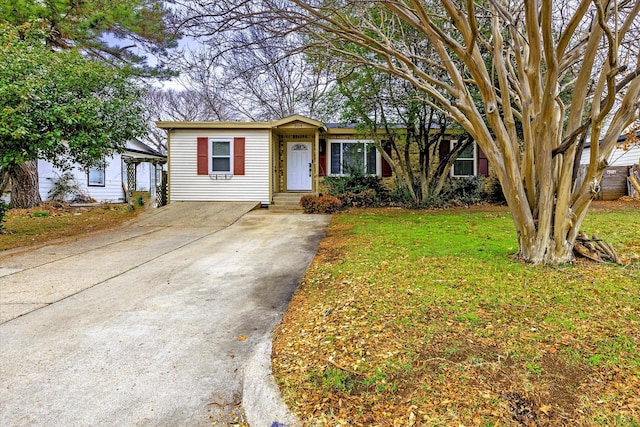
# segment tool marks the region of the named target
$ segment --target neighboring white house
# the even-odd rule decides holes
[[[640,142],[636,141],[630,144],[626,143],[627,135],[623,135],[618,138],[618,145],[607,159],[608,166],[604,171],[600,184],[600,191],[598,195],[598,199],[609,200],[614,200],[627,194],[628,185],[627,180],[629,167],[640,164]],[[580,163],[585,168],[589,163],[590,159],[590,143],[587,143],[583,151]],[[637,136],[640,137],[640,131]]]
[[[104,166],[89,169],[76,167],[68,171],[72,174],[74,182],[83,194],[98,202],[124,202],[128,179],[126,161],[135,163],[136,186],[136,191],[149,191],[153,197],[161,171],[161,166],[156,166],[165,162],[165,156],[138,140],[134,140],[127,143],[126,151],[104,159]],[[51,163],[38,159],[39,189],[42,200],[49,200],[51,191],[64,172],[54,167]]]
[[[626,135],[622,135],[618,140],[618,145],[607,159],[609,166],[631,166],[640,162],[640,142],[636,142],[633,144],[625,144]],[[588,165],[590,158],[590,143],[587,143],[583,151],[580,164],[583,165]],[[638,136],[640,137],[640,132]]]

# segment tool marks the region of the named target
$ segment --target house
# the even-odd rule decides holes
[[[604,171],[600,183],[600,189],[597,198],[601,200],[616,200],[623,196],[628,195],[628,184],[629,168],[640,163],[640,131],[633,140],[626,135],[621,135],[618,139],[618,144],[607,159],[608,165]],[[589,165],[590,157],[590,143],[587,141],[581,157],[580,164],[584,169]]]
[[[50,200],[59,180],[69,177],[72,185],[79,189],[79,194],[69,194],[65,197],[66,201],[73,201],[73,199],[92,199],[99,202],[125,202],[130,176],[136,186],[130,190],[137,191],[147,191],[155,197],[156,188],[161,179],[162,166],[166,161],[166,157],[137,139],[128,142],[124,152],[104,159],[103,166],[90,168],[75,167],[67,172],[71,173],[63,178],[65,171],[60,170],[48,161],[38,160],[39,189],[42,200]]]
[[[362,138],[354,127],[342,127],[324,123],[299,115],[294,115],[283,119],[266,122],[156,122],[158,127],[166,130],[168,143],[169,202],[186,201],[257,201],[264,205],[272,205],[276,199],[291,192],[298,197],[303,193],[317,193],[321,191],[323,177],[327,175],[338,176],[348,174],[351,167],[359,167],[367,173],[384,177],[391,177],[392,169],[375,148],[373,140]],[[454,167],[457,176],[479,173],[487,168],[475,145],[461,156]]]

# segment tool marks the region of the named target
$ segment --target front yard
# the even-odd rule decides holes
[[[355,210],[334,216],[328,234],[274,337],[273,370],[285,400],[306,425],[455,426],[640,425],[640,240],[640,204],[631,203],[612,208],[606,204],[595,204],[581,229],[607,239],[629,263],[625,267],[578,261],[575,265],[531,267],[511,258],[517,247],[513,224],[506,207],[428,211],[410,211],[399,209]]]
[[[143,210],[144,206],[133,205],[137,208],[132,210],[127,204],[101,204],[93,206],[72,206],[66,203],[46,202],[40,206],[29,209],[9,209],[0,228],[0,254],[6,250],[43,244],[54,240],[80,237],[86,234],[115,228],[133,219]]]

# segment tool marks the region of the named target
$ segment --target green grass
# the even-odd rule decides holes
[[[289,401],[305,420],[336,422],[346,419],[380,423],[407,415],[407,400],[421,403],[413,409],[427,424],[490,423],[498,419],[513,421],[514,396],[524,396],[540,418],[556,424],[575,421],[588,426],[600,419],[621,425],[632,425],[640,380],[640,277],[635,266],[581,264],[556,266],[530,266],[511,257],[517,250],[514,226],[508,211],[417,211],[389,210],[358,210],[334,217],[327,239],[290,308],[274,346],[274,366]],[[582,229],[613,243],[622,256],[632,257],[640,239],[637,210],[590,213]],[[304,369],[324,372],[332,381],[304,381]],[[349,401],[369,414],[387,408],[371,418],[351,412],[339,404]],[[341,375],[349,377],[350,388],[341,390],[334,385],[346,383]],[[311,411],[314,395],[325,403]],[[305,354],[304,368],[293,360]],[[346,370],[340,375],[328,361]],[[443,407],[442,400],[456,403]]]

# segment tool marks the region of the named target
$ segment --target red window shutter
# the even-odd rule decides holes
[[[382,171],[382,177],[391,177],[392,175],[392,169],[390,164],[382,157],[381,161]],[[389,144],[385,144],[383,148],[385,152],[386,153],[390,156],[392,155],[392,151],[390,146]]]
[[[327,145],[328,145],[325,139],[320,139],[319,144],[319,176],[323,177],[327,175],[326,170],[327,154]]]
[[[197,137],[197,175],[208,175],[209,171],[209,156],[208,151],[209,145],[209,141],[208,137]]]
[[[326,176],[326,154],[320,154],[319,157],[319,176]]]
[[[449,154],[450,150],[451,141],[449,140],[442,140],[440,141],[439,154],[439,160],[441,161]]]
[[[480,148],[481,147],[477,147],[478,155],[478,174],[482,176],[487,176],[489,175],[488,166],[488,160],[486,156]]]
[[[234,175],[245,175],[245,137],[235,137],[234,140]]]

